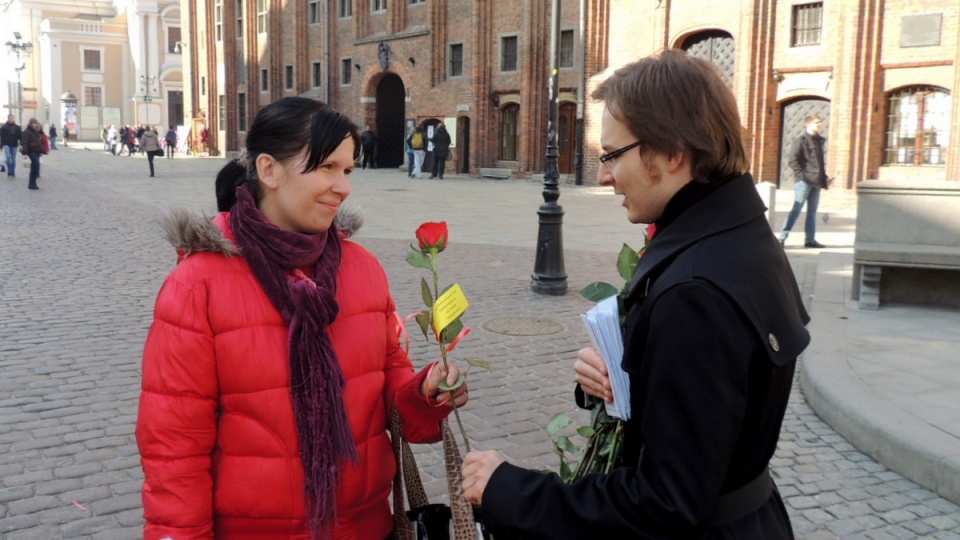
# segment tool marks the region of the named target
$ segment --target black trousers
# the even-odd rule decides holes
[[[440,157],[434,155],[433,159],[432,168],[432,176],[436,176],[442,179],[444,174],[446,156]]]
[[[365,169],[369,163],[371,168],[376,168],[375,161],[374,162],[375,146],[364,146],[363,149],[362,167]]]
[[[154,175],[154,153],[151,151],[146,151],[147,155],[149,164],[150,172],[150,176],[153,177]]]

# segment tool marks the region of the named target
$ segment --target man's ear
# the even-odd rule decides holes
[[[283,165],[270,155],[261,153],[257,158],[255,163],[259,180],[263,187],[273,189],[277,189],[279,185],[279,179],[283,170]]]
[[[684,167],[689,167],[689,160],[683,152],[677,152],[672,155],[665,156],[665,168],[667,173],[675,173]]]

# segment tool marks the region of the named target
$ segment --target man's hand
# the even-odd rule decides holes
[[[488,482],[494,472],[505,460],[504,456],[498,451],[475,451],[467,454],[462,465],[463,487],[465,498],[474,505],[480,505]]]

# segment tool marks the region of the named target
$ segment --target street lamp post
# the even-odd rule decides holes
[[[13,32],[16,41],[7,41],[5,44],[10,52],[17,54],[17,65],[15,69],[17,73],[18,101],[19,124],[23,126],[23,96],[22,73],[26,66],[22,55],[29,54],[33,47],[32,42],[23,42],[20,32]]]
[[[561,0],[552,0],[551,48],[551,62],[549,83],[550,99],[548,122],[548,135],[543,195],[544,203],[538,208],[539,227],[535,266],[532,276],[531,289],[536,293],[557,296],[563,296],[567,290],[567,278],[564,267],[562,234],[563,208],[556,202],[559,198],[557,128],[559,84],[558,69],[560,9]]]

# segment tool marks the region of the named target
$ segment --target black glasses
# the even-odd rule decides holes
[[[598,156],[599,161],[605,166],[609,168],[611,162],[626,152],[632,149],[641,145],[641,141],[636,141],[636,142],[620,148],[611,152]]]

